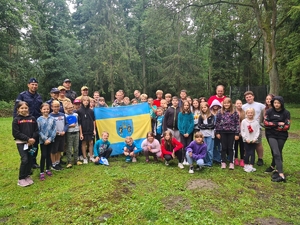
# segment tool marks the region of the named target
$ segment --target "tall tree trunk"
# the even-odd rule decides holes
[[[266,54],[267,62],[268,63],[267,70],[269,75],[270,87],[270,93],[277,95],[279,94],[279,75],[277,66],[276,53],[275,41],[276,35],[276,31],[277,9],[277,0],[263,0],[263,4],[260,8],[257,0],[252,0],[252,4],[258,25],[262,32]]]

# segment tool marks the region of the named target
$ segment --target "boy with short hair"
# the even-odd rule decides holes
[[[163,131],[169,130],[175,138],[179,141],[180,141],[180,134],[178,128],[178,115],[180,111],[180,109],[178,105],[179,101],[177,96],[173,96],[175,97],[172,97],[172,106],[169,108],[167,110],[164,116],[163,125]]]
[[[98,140],[96,142],[94,146],[94,157],[95,157],[94,161],[95,165],[99,165],[101,157],[103,157],[107,159],[109,158],[112,152],[112,148],[108,147],[110,146],[110,142],[108,141],[109,135],[109,133],[105,131],[102,132],[102,137]]]
[[[166,93],[165,95],[165,99],[167,102],[167,106],[168,108],[172,106],[172,95],[170,93]]]
[[[97,107],[108,107],[108,106],[105,101],[105,98],[104,97],[100,97],[99,99],[99,103]]]
[[[68,129],[69,125],[66,118],[65,114],[60,112],[60,102],[56,100],[53,100],[52,103],[51,107],[52,109],[52,113],[50,113],[50,116],[54,118],[56,122],[56,135],[52,148],[51,154],[52,168],[57,171],[62,170],[62,168],[60,164],[61,154],[64,150],[65,138],[65,134]]]
[[[71,168],[72,166],[72,153],[74,157],[74,164],[76,165],[80,165],[83,163],[78,160],[79,142],[79,131],[78,118],[78,114],[73,111],[74,108],[72,103],[68,102],[65,106],[65,112],[66,118],[69,123],[69,127],[66,133],[66,144],[67,168]]]
[[[163,109],[162,107],[158,107],[156,111],[157,116],[155,120],[154,128],[153,131],[154,129],[155,139],[156,139],[160,142],[162,134],[163,134],[163,120],[164,116],[163,113]]]
[[[157,90],[156,92],[156,96],[157,98],[153,101],[153,105],[156,105],[154,106],[160,107],[161,106],[161,102],[163,94],[163,91],[161,90]]]

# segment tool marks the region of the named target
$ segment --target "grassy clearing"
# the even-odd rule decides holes
[[[125,163],[123,157],[111,158],[109,167],[89,165],[75,167],[58,172],[54,172],[54,176],[41,183],[38,179],[39,170],[35,170],[33,177],[36,183],[30,187],[22,188],[17,186],[19,162],[19,156],[11,135],[11,118],[0,118],[0,162],[1,168],[0,187],[0,223],[11,224],[149,224],[266,224],[272,222],[276,224],[298,224],[300,220],[299,208],[300,204],[299,186],[300,170],[299,139],[295,138],[300,132],[300,109],[291,108],[292,123],[291,132],[296,135],[287,141],[284,151],[284,166],[288,182],[284,184],[271,182],[270,175],[263,173],[270,162],[270,150],[264,139],[266,165],[257,168],[257,172],[249,174],[243,172],[242,168],[237,168],[233,171],[221,171],[218,165],[199,171],[195,171],[195,174],[188,174],[188,169],[180,170],[174,161],[168,168],[162,162],[145,164],[144,157],[139,157],[137,164]]]

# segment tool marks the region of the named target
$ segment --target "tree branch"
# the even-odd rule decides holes
[[[220,0],[215,2],[199,5],[195,4],[191,4],[187,5],[180,10],[180,12],[186,9],[186,8],[193,7],[201,8],[206,6],[217,5],[215,4],[225,3],[233,5],[237,5],[246,7],[250,7],[253,8],[253,6],[254,5],[241,3],[237,2],[233,2]]]

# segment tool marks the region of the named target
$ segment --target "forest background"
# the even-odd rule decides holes
[[[8,102],[15,99],[19,92],[27,89],[26,85],[29,77],[36,77],[40,83],[39,90],[45,100],[49,98],[49,91],[52,87],[60,85],[66,77],[72,80],[72,89],[78,92],[83,84],[90,88],[90,93],[97,90],[109,101],[113,100],[116,90],[123,89],[131,98],[136,88],[153,97],[157,88],[176,95],[182,89],[187,89],[189,95],[196,97],[209,96],[214,93],[216,84],[224,84],[228,93],[229,86],[267,85],[270,93],[279,94],[285,97],[286,101],[292,102],[300,98],[300,9],[300,0],[229,0],[225,1],[211,0],[93,0],[29,0],[25,1],[13,0],[0,0],[0,100]]]

